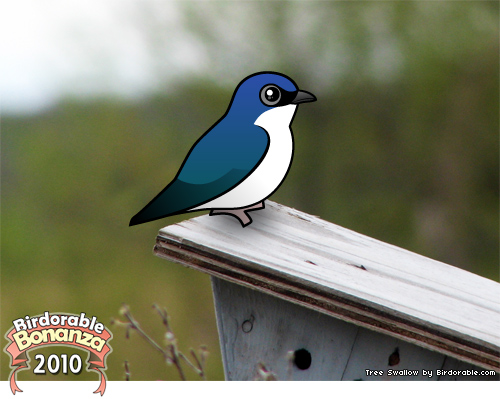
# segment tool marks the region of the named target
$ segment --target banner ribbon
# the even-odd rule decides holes
[[[13,369],[10,376],[10,386],[11,390],[14,395],[18,392],[23,392],[18,386],[16,380],[16,373],[24,368],[29,369],[29,361],[28,352],[36,348],[48,345],[60,345],[74,347],[88,351],[89,355],[87,360],[88,366],[88,370],[96,372],[100,375],[100,384],[98,388],[94,393],[104,394],[106,387],[106,376],[104,372],[106,369],[105,358],[112,351],[108,341],[112,339],[112,335],[110,331],[103,327],[102,331],[99,333],[92,329],[93,325],[89,327],[82,327],[78,325],[77,321],[79,317],[83,318],[84,314],[81,315],[59,314],[54,314],[50,315],[50,319],[57,317],[53,320],[61,320],[61,316],[64,315],[68,323],[50,324],[29,329],[16,331],[15,326],[4,335],[9,342],[4,351],[11,356],[11,362],[10,367]],[[73,316],[73,325],[68,324]],[[48,311],[44,314],[48,321]]]

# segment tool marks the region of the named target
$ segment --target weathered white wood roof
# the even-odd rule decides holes
[[[381,332],[489,369],[500,370],[500,284],[474,274],[357,233],[288,207],[267,200],[266,209],[250,213],[254,223],[244,229],[232,216],[201,216],[161,229],[154,250],[156,255],[208,273],[223,279],[262,291],[370,329]]]

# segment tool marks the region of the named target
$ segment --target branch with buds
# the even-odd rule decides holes
[[[119,312],[127,321],[112,319],[111,323],[120,326],[125,327],[126,331],[126,338],[129,339],[131,330],[135,330],[138,334],[156,350],[161,353],[167,365],[174,365],[179,373],[181,380],[186,380],[185,374],[182,365],[181,360],[187,364],[191,368],[202,378],[206,381],[205,364],[208,354],[207,348],[202,344],[197,354],[192,348],[189,349],[192,359],[192,361],[179,350],[176,338],[169,324],[169,317],[165,308],[160,308],[156,303],[153,307],[159,315],[166,330],[165,335],[165,347],[161,346],[142,329],[137,321],[132,315],[127,304],[123,304]],[[128,362],[125,362],[125,369],[126,379],[130,380],[130,372],[128,366]]]

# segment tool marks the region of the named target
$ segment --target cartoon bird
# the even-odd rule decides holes
[[[299,90],[294,81],[285,75],[274,72],[261,72],[246,77],[236,88],[226,113],[198,139],[189,152],[175,178],[129,222],[131,226],[178,214],[202,210],[210,210],[210,216],[224,214],[236,217],[244,228],[253,221],[247,212],[265,208],[264,201],[278,189],[288,173],[293,156],[294,146],[293,135],[290,127],[299,103],[316,101],[316,97],[311,93]]]

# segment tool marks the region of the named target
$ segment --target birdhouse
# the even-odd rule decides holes
[[[245,228],[232,216],[202,216],[160,229],[153,252],[158,256],[211,275],[219,336],[226,380],[253,380],[260,377],[292,380],[497,380],[500,369],[500,284],[471,273],[354,232],[293,209],[268,201],[265,209],[252,213],[253,223]]]

